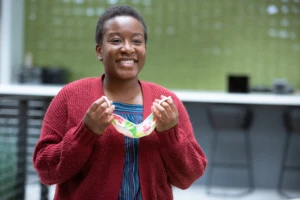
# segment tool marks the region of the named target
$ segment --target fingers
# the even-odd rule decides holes
[[[109,124],[113,121],[114,117],[113,114],[109,114],[111,115],[108,115],[107,119],[106,119],[108,124]]]
[[[108,100],[103,97],[101,97],[93,103],[91,107],[89,108],[88,113],[94,116],[102,121],[109,120],[108,116],[112,115],[115,108],[115,107],[116,106],[112,105],[112,101],[107,102]]]
[[[98,113],[102,113],[107,111],[106,110],[112,107],[113,107],[111,100],[110,102],[110,106],[104,99],[104,102],[99,103],[98,107],[94,110],[94,112]]]
[[[94,133],[101,135],[113,120],[114,119],[113,114],[115,107],[116,106],[112,105],[112,101],[106,102],[109,100],[107,100],[102,97],[101,97],[92,104],[85,115],[83,121],[87,128]]]
[[[167,115],[171,115],[172,114],[174,110],[172,108],[170,103],[166,102],[162,102],[161,104],[161,108],[162,106],[165,110]]]
[[[166,100],[163,101],[158,99],[155,99],[152,110],[156,118],[157,117],[158,119],[162,118],[165,119],[172,118],[176,118],[177,114],[177,110],[176,106],[171,98],[169,96],[167,100],[166,98],[167,98],[166,96],[162,95],[161,98]]]
[[[173,112],[176,112],[177,110],[177,109],[170,96],[168,97],[167,97],[163,95],[161,95],[162,100],[161,98],[161,100],[156,99],[155,102],[156,103],[160,105],[161,107],[165,109],[167,114],[169,114]]]
[[[104,103],[106,103],[105,105],[107,106],[108,104],[107,105],[106,101],[102,96],[101,98],[97,99],[91,106],[88,111],[91,112],[95,112],[99,106],[100,105]]]
[[[166,99],[166,97],[162,95],[161,98],[166,100],[162,101],[161,99],[156,99],[153,103],[152,107],[152,111],[154,115],[157,120],[156,126],[156,130],[161,131],[169,130],[170,129],[175,126],[178,122],[178,116],[179,118],[178,112],[176,106],[171,98]]]
[[[165,120],[168,116],[166,109],[160,105],[156,102],[154,102],[152,107],[154,115],[156,118],[160,119],[164,118]]]
[[[172,116],[172,112],[173,112],[169,104],[165,102],[163,102],[160,104],[159,104],[155,102],[153,104],[155,108],[155,110],[159,118],[167,119],[167,118]]]
[[[115,106],[113,105],[109,106],[111,107],[105,108],[103,112],[102,111],[97,109],[96,112],[98,114],[100,114],[100,120],[107,121],[110,123],[112,121],[113,117],[113,112],[115,108]],[[99,107],[102,106],[101,104]]]

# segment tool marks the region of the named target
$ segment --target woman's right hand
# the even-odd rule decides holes
[[[112,105],[112,101],[110,101],[110,105],[108,105],[107,101],[106,101],[103,96],[93,103],[87,111],[83,119],[83,121],[86,127],[92,132],[99,135],[103,134],[106,128],[109,126],[113,119],[113,112],[116,106]]]

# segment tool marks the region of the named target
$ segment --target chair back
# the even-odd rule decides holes
[[[210,107],[208,110],[208,114],[210,122],[213,128],[218,129],[234,129],[238,130],[239,129],[243,129],[245,130],[249,128],[252,121],[252,113],[247,107],[235,105],[217,105]]]

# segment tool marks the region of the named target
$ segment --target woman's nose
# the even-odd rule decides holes
[[[124,42],[121,49],[122,52],[129,54],[133,53],[135,51],[132,44],[130,43],[132,42]]]

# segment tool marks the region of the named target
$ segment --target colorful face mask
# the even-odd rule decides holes
[[[133,123],[124,118],[119,115],[115,114],[113,114],[114,118],[112,122],[112,124],[118,132],[119,132],[128,137],[133,138],[140,138],[148,135],[152,133],[156,126],[156,119],[153,114],[152,112],[142,123],[138,124]],[[161,100],[160,100],[159,104],[162,102],[172,98],[170,96]],[[107,97],[103,96],[104,98],[107,102],[110,107],[110,103]]]

